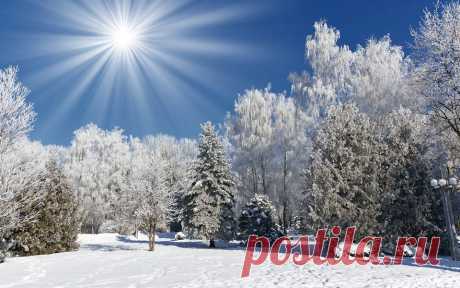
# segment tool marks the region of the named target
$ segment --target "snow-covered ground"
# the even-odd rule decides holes
[[[5,263],[0,265],[0,288],[21,287],[57,287],[61,288],[98,287],[116,288],[121,287],[150,287],[154,288],[171,287],[261,287],[265,288],[274,287],[450,287],[460,287],[460,264],[444,259],[439,267],[419,267],[410,264],[395,266],[317,266],[310,264],[300,267],[290,264],[280,267],[267,263],[262,266],[253,267],[249,278],[241,279],[240,275],[245,252],[237,246],[231,246],[224,249],[207,249],[206,244],[198,241],[175,241],[168,238],[158,238],[155,252],[146,252],[147,244],[145,240],[131,237],[122,237],[115,234],[100,234],[98,235],[81,235],[79,239],[81,246],[80,251],[33,257],[11,258]]]

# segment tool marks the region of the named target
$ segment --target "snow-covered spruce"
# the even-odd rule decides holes
[[[311,165],[306,174],[306,196],[305,205],[310,209],[306,216],[305,227],[319,227],[335,225],[344,226],[356,225],[362,235],[367,233],[385,236],[388,243],[395,242],[399,235],[424,236],[433,236],[442,232],[442,218],[439,198],[429,185],[431,162],[430,146],[432,142],[431,132],[426,124],[426,118],[403,108],[386,115],[381,119],[371,119],[350,104],[332,109],[325,122],[321,125],[315,140]]]
[[[28,188],[34,190],[34,193],[43,195],[41,201],[34,205],[19,210],[21,215],[37,214],[36,220],[13,231],[12,237],[17,243],[15,252],[24,255],[32,255],[47,254],[72,250],[78,247],[76,243],[77,238],[80,228],[80,223],[78,205],[75,196],[67,179],[54,161],[49,161],[46,166],[46,170],[40,175],[36,185]],[[17,197],[19,198],[23,197],[21,193]]]
[[[251,235],[265,236],[273,240],[282,235],[281,234],[279,227],[276,223],[276,210],[269,199],[268,196],[260,194],[256,194],[244,207],[239,218],[239,238],[242,240],[246,240]]]
[[[381,167],[380,144],[374,132],[376,128],[375,124],[364,114],[359,112],[356,106],[348,104],[347,105],[332,107],[326,120],[319,130],[314,143],[311,165],[306,174],[306,184],[305,189],[306,193],[307,219],[306,224],[316,228],[336,225],[343,227],[357,226],[357,234],[361,236],[366,235],[373,235],[377,232],[379,204],[378,198],[382,192],[378,180]]]
[[[202,131],[200,135],[199,147],[199,151],[196,162],[194,166],[193,180],[189,191],[184,198],[184,223],[188,236],[210,239],[210,248],[215,246],[214,240],[219,238],[222,239],[232,239],[235,234],[235,224],[233,208],[234,206],[234,182],[233,177],[230,171],[230,166],[226,157],[224,147],[219,139],[214,127],[209,121],[201,125]]]
[[[430,185],[432,165],[432,155],[429,147],[434,144],[433,131],[426,125],[428,118],[402,108],[387,115],[380,125],[378,131],[381,143],[382,155],[385,155],[382,166],[383,170],[379,173],[379,184],[382,188],[382,193],[378,200],[381,204],[378,220],[381,226],[381,234],[385,236],[387,243],[396,243],[398,237],[402,235],[423,236],[437,236],[442,235],[443,219],[442,208],[438,191],[434,190]]]

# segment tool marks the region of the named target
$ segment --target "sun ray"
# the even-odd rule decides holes
[[[156,124],[166,120],[158,118],[167,114],[171,125],[181,125],[173,122],[177,111],[185,113],[187,109],[198,117],[205,109],[218,110],[216,100],[212,95],[203,95],[204,87],[209,93],[218,94],[217,83],[225,83],[226,77],[207,66],[206,59],[213,57],[223,57],[229,59],[251,55],[263,55],[251,46],[214,36],[208,35],[205,28],[228,24],[257,11],[252,4],[228,5],[223,8],[213,2],[207,9],[190,1],[104,1],[53,1],[46,0],[37,2],[38,7],[45,10],[49,17],[43,17],[42,30],[23,36],[24,41],[29,41],[36,48],[22,58],[35,62],[46,61],[51,64],[27,76],[30,83],[35,83],[33,88],[40,89],[54,83],[53,96],[59,87],[65,87],[65,93],[60,93],[56,109],[60,111],[45,119],[43,127],[50,127],[71,112],[71,108],[78,100],[88,104],[81,117],[82,126],[87,121],[102,121],[117,111],[136,111],[131,117],[139,119],[140,125],[154,129]],[[126,113],[121,113],[123,117],[128,117]]]

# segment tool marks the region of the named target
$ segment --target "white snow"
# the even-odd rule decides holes
[[[80,235],[79,240],[81,247],[79,251],[49,255],[17,258],[9,258],[6,263],[0,265],[0,288],[23,287],[52,287],[57,288],[108,287],[113,288],[126,287],[130,288],[141,287],[157,288],[170,287],[261,287],[265,288],[274,287],[451,287],[460,287],[460,264],[444,259],[439,267],[419,267],[409,264],[395,266],[353,265],[349,267],[341,265],[335,266],[316,266],[310,263],[299,268],[290,263],[283,266],[275,266],[270,263],[253,267],[249,278],[241,279],[240,275],[245,251],[232,243],[225,249],[208,249],[205,242],[187,240],[179,241],[158,237],[155,252],[148,252],[146,238],[123,237],[116,234],[100,234],[98,235]],[[175,237],[171,234],[162,237]]]

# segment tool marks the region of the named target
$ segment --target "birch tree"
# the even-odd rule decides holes
[[[434,118],[440,125],[441,131],[450,131],[460,137],[460,27],[460,3],[456,1],[445,5],[437,4],[434,11],[426,10],[418,29],[412,31],[414,42],[414,58],[417,64],[417,68],[415,76],[421,92],[426,98],[430,109]]]
[[[405,56],[402,48],[391,43],[391,38],[387,35],[379,39],[370,39],[363,45],[358,45],[354,51],[347,45],[337,45],[340,38],[340,31],[325,22],[321,21],[314,24],[314,34],[307,36],[305,47],[305,56],[311,72],[299,74],[290,74],[291,84],[291,91],[293,95],[302,106],[306,113],[318,124],[327,116],[328,109],[332,105],[355,103],[361,112],[365,112],[372,118],[403,107],[416,109],[423,104],[423,100],[416,96],[416,91],[413,86],[413,65],[409,58]]]
[[[30,192],[22,201],[18,201],[16,197],[19,192],[24,190],[35,181],[35,177],[40,165],[34,166],[28,164],[32,163],[26,156],[29,152],[26,137],[28,132],[32,129],[32,125],[35,119],[35,114],[31,105],[25,101],[29,91],[17,78],[17,68],[9,67],[0,71],[0,180],[0,246],[4,246],[5,238],[9,237],[12,229],[21,226],[34,219],[35,215],[22,215],[19,213],[20,209],[27,205],[33,205],[41,196]],[[1,251],[7,247],[0,247],[0,262],[4,260]]]
[[[66,167],[66,173],[69,177],[76,192],[82,208],[83,230],[92,233],[98,233],[101,226],[106,220],[115,218],[116,209],[115,208],[117,202],[123,194],[125,188],[124,183],[128,167],[129,153],[129,146],[122,130],[116,129],[109,131],[102,130],[92,123],[77,130],[71,146],[69,150],[70,155]]]

